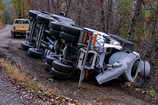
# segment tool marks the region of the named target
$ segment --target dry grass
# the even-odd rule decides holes
[[[23,71],[20,69],[23,69],[21,65],[13,64],[10,62],[4,59],[0,59],[0,67],[10,79],[15,81],[19,84],[23,86],[29,91],[34,92],[32,93],[37,93],[43,96],[49,97],[51,101],[52,99],[54,104],[55,103],[59,105],[63,104],[64,102],[64,105],[82,105],[78,103],[78,102],[63,96],[60,96],[56,95],[55,91],[52,89],[47,87],[39,82],[34,80],[29,76],[25,73],[20,71]]]
[[[44,88],[44,86],[41,86],[43,85],[34,80],[32,80],[32,78],[25,73],[24,72],[20,72],[23,71],[20,69],[23,69],[22,66],[14,64],[13,64],[10,62],[6,60],[2,59],[0,59],[0,66],[5,72],[9,78],[18,82],[18,83],[22,83],[24,85],[28,87],[26,88],[30,88],[28,89],[34,92],[37,92],[43,90]]]

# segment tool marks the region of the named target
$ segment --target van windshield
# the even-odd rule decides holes
[[[15,20],[15,24],[29,24],[29,21],[27,20]]]

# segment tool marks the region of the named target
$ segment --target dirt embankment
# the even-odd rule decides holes
[[[22,66],[23,70],[22,72],[24,72],[31,76],[33,80],[34,80],[41,83],[46,86],[54,90],[59,95],[63,95],[72,99],[77,100],[82,103],[90,104],[95,105],[142,105],[146,105],[157,104],[157,95],[155,90],[154,89],[149,91],[149,92],[143,89],[135,88],[130,87],[116,81],[113,82],[102,86],[97,86],[92,83],[94,82],[84,82],[82,86],[83,87],[79,89],[77,88],[78,82],[77,80],[72,80],[62,81],[54,80],[49,72],[45,70],[46,66],[41,60],[39,60],[33,59],[27,56],[27,52],[25,52],[20,49],[20,45],[23,40],[21,39],[11,39],[10,36],[10,27],[12,26],[7,26],[7,27],[1,30],[0,31],[0,51],[1,55],[6,57],[6,58],[11,60]],[[150,93],[150,95],[147,94]]]

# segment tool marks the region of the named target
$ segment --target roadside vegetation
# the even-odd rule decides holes
[[[29,75],[23,72],[22,71],[23,67],[21,65],[17,65],[17,64],[1,58],[0,60],[0,64],[1,72],[5,74],[6,74],[7,77],[18,86],[22,86],[20,87],[23,88],[27,91],[32,92],[32,93],[37,95],[39,97],[44,100],[45,99],[49,99],[50,102],[54,105],[82,105],[84,104],[80,104],[78,101],[74,100],[71,99],[64,96],[57,95],[57,94],[53,89],[49,88],[46,86],[40,83],[39,81],[33,80],[33,78]]]
[[[3,0],[0,0],[0,28],[2,28],[4,24],[3,21],[4,23],[3,19],[4,21],[3,15],[4,9],[5,7],[2,1]]]

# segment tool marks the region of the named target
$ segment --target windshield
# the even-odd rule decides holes
[[[15,20],[15,22],[13,23],[18,24],[29,24],[29,20]]]

